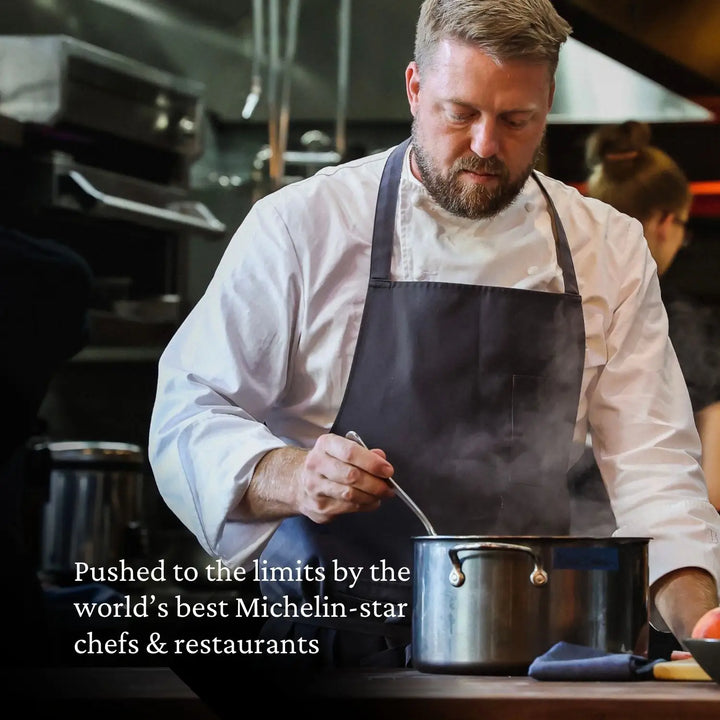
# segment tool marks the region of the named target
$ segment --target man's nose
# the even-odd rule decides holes
[[[496,121],[492,117],[483,116],[473,123],[471,130],[471,150],[478,156],[482,158],[488,158],[497,155],[499,150],[498,130]]]

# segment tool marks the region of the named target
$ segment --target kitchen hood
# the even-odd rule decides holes
[[[630,118],[651,123],[664,122],[709,122],[715,120],[715,114],[702,105],[678,94],[627,66],[571,37],[562,48],[556,76],[556,91],[552,110],[548,119],[549,123],[572,123],[589,124],[613,122],[622,122]]]
[[[585,114],[589,123],[613,122],[631,118],[654,123],[698,122],[715,124],[720,118],[720,57],[717,40],[720,35],[720,4],[712,0],[687,0],[682,3],[669,0],[552,0],[558,11],[572,26],[573,34],[561,53],[558,83],[560,94],[553,111],[570,122],[583,123]]]

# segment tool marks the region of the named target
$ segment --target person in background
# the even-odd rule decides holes
[[[270,618],[262,637],[317,644],[319,653],[293,659],[335,666],[406,665],[412,615],[363,618],[351,609],[371,600],[412,607],[412,583],[402,577],[393,582],[352,581],[332,573],[332,566],[412,568],[413,536],[426,533],[385,481],[393,475],[443,535],[564,535],[569,527],[568,469],[581,453],[589,424],[622,535],[652,538],[649,545],[652,620],[686,638],[699,617],[718,603],[720,518],[709,502],[699,461],[700,445],[685,384],[668,335],[655,267],[638,222],[534,169],[542,147],[560,48],[572,30],[548,0],[424,0],[420,9],[413,60],[406,66],[405,87],[412,116],[411,138],[386,151],[326,169],[255,202],[231,241],[208,287],[161,355],[149,440],[149,457],[158,487],[166,502],[209,553],[229,565],[298,570],[298,576],[260,585],[270,602],[343,601],[348,617]],[[345,438],[354,429],[371,450]]]
[[[43,593],[37,574],[37,560],[33,555],[33,546],[26,534],[30,529],[25,512],[30,462],[28,441],[44,431],[38,413],[51,381],[59,369],[86,344],[88,336],[88,311],[94,274],[85,260],[70,248],[49,238],[33,237],[10,228],[0,227],[0,336],[3,350],[0,354],[0,395],[6,420],[0,444],[0,543],[4,551],[3,575],[6,591],[0,594],[0,617],[2,621],[1,665],[47,665],[56,662],[52,630],[47,617]]]
[[[660,276],[663,299],[668,315],[670,336],[688,386],[696,423],[702,443],[702,463],[710,500],[715,508],[720,508],[720,324],[715,310],[697,299],[682,293],[662,281],[681,248],[690,240],[688,225],[692,200],[689,181],[681,168],[667,153],[651,144],[652,132],[649,124],[630,120],[621,124],[602,126],[590,135],[586,144],[586,160],[590,173],[587,179],[587,194],[603,201],[641,222],[644,235]]]

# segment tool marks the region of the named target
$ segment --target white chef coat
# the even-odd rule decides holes
[[[168,345],[160,359],[157,395],[151,422],[148,454],[157,485],[167,504],[207,550],[231,566],[246,565],[259,554],[279,522],[242,523],[226,517],[247,488],[257,462],[267,451],[289,444],[307,447],[331,428],[344,393],[355,348],[368,283],[372,229],[378,186],[388,151],[326,169],[255,202],[231,241],[206,291]],[[650,582],[679,567],[698,566],[718,577],[720,565],[720,518],[709,502],[700,463],[700,444],[686,387],[670,341],[656,271],[639,222],[540,173],[567,233],[581,295],[586,335],[585,362],[575,432],[573,462],[580,457],[588,428],[618,524],[616,535],[653,538],[649,546]],[[547,208],[537,184],[530,179],[512,205],[492,219],[468,220],[441,210],[411,173],[406,155],[399,193],[391,276],[398,281],[442,281],[558,292],[564,290]]]

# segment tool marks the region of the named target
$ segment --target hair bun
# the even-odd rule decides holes
[[[647,123],[631,120],[624,123],[604,126],[595,131],[588,140],[586,147],[586,163],[590,169],[604,162],[615,162],[634,159],[645,149],[650,146],[651,136],[651,128]]]

